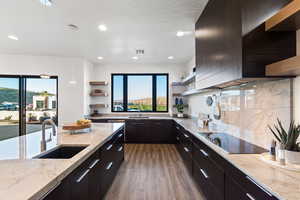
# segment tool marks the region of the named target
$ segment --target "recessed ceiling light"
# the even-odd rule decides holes
[[[178,37],[182,37],[186,34],[182,31],[178,31],[176,35]]]
[[[173,56],[169,56],[168,58],[169,60],[173,60],[175,58]]]
[[[98,27],[100,31],[107,31],[107,29],[106,25],[102,24],[103,25],[99,25]]]
[[[19,38],[17,36],[13,35],[9,35],[8,38],[14,40],[19,40]]]
[[[140,59],[136,56],[132,57],[132,59],[136,60]]]
[[[99,60],[103,60],[103,57],[100,56],[96,58]]]
[[[50,7],[51,5],[52,7],[53,1],[53,0],[39,0],[42,5]]]

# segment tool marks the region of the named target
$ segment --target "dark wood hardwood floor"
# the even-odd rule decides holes
[[[125,161],[122,165],[114,182],[107,194],[105,200],[205,200],[202,194],[198,191],[197,186],[193,181],[185,167],[183,162],[174,145],[164,144],[126,144],[125,149]]]

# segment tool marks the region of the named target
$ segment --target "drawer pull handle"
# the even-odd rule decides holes
[[[118,150],[119,152],[123,150],[123,146],[121,146]]]
[[[114,162],[110,162],[106,168],[106,170],[108,170],[112,167],[113,163]]]
[[[200,149],[200,151],[205,157],[209,157],[209,154],[205,151],[202,149]]]
[[[203,176],[207,179],[208,179],[208,176],[206,172],[202,169],[200,169],[201,172]]]
[[[262,190],[271,197],[274,196],[265,189],[257,183],[256,184],[256,180],[255,182],[251,177],[247,176],[245,177],[249,180]]]
[[[183,134],[185,138],[189,138],[189,136],[185,134]]]
[[[253,196],[248,193],[246,193],[246,196],[251,200],[256,200]]]
[[[94,168],[97,164],[98,163],[100,162],[100,159],[96,159],[89,167],[89,169],[90,169]]]
[[[106,149],[107,151],[111,149],[113,146],[111,143]]]
[[[85,178],[88,173],[89,173],[90,169],[86,170],[76,181],[78,183],[79,183]]]
[[[186,147],[184,147],[184,150],[187,152],[189,152],[189,149]]]
[[[117,136],[120,138],[123,136],[123,133],[122,133]]]

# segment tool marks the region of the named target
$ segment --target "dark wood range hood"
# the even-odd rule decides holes
[[[258,80],[277,79],[281,77],[265,76],[266,65],[295,56],[296,54],[296,31],[275,32],[277,31],[269,32],[265,30],[265,21],[274,15],[283,7],[292,1],[289,0],[209,0],[208,4],[199,18],[196,24],[196,59],[197,89],[213,88],[222,88]]]

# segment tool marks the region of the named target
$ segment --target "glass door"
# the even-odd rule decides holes
[[[26,97],[26,106],[25,110],[26,114],[26,135],[41,130],[41,125],[43,121],[47,119],[52,119],[57,125],[57,78],[48,78],[30,77],[25,79]]]
[[[18,77],[0,76],[0,141],[18,136],[19,136],[20,132],[20,80]]]

